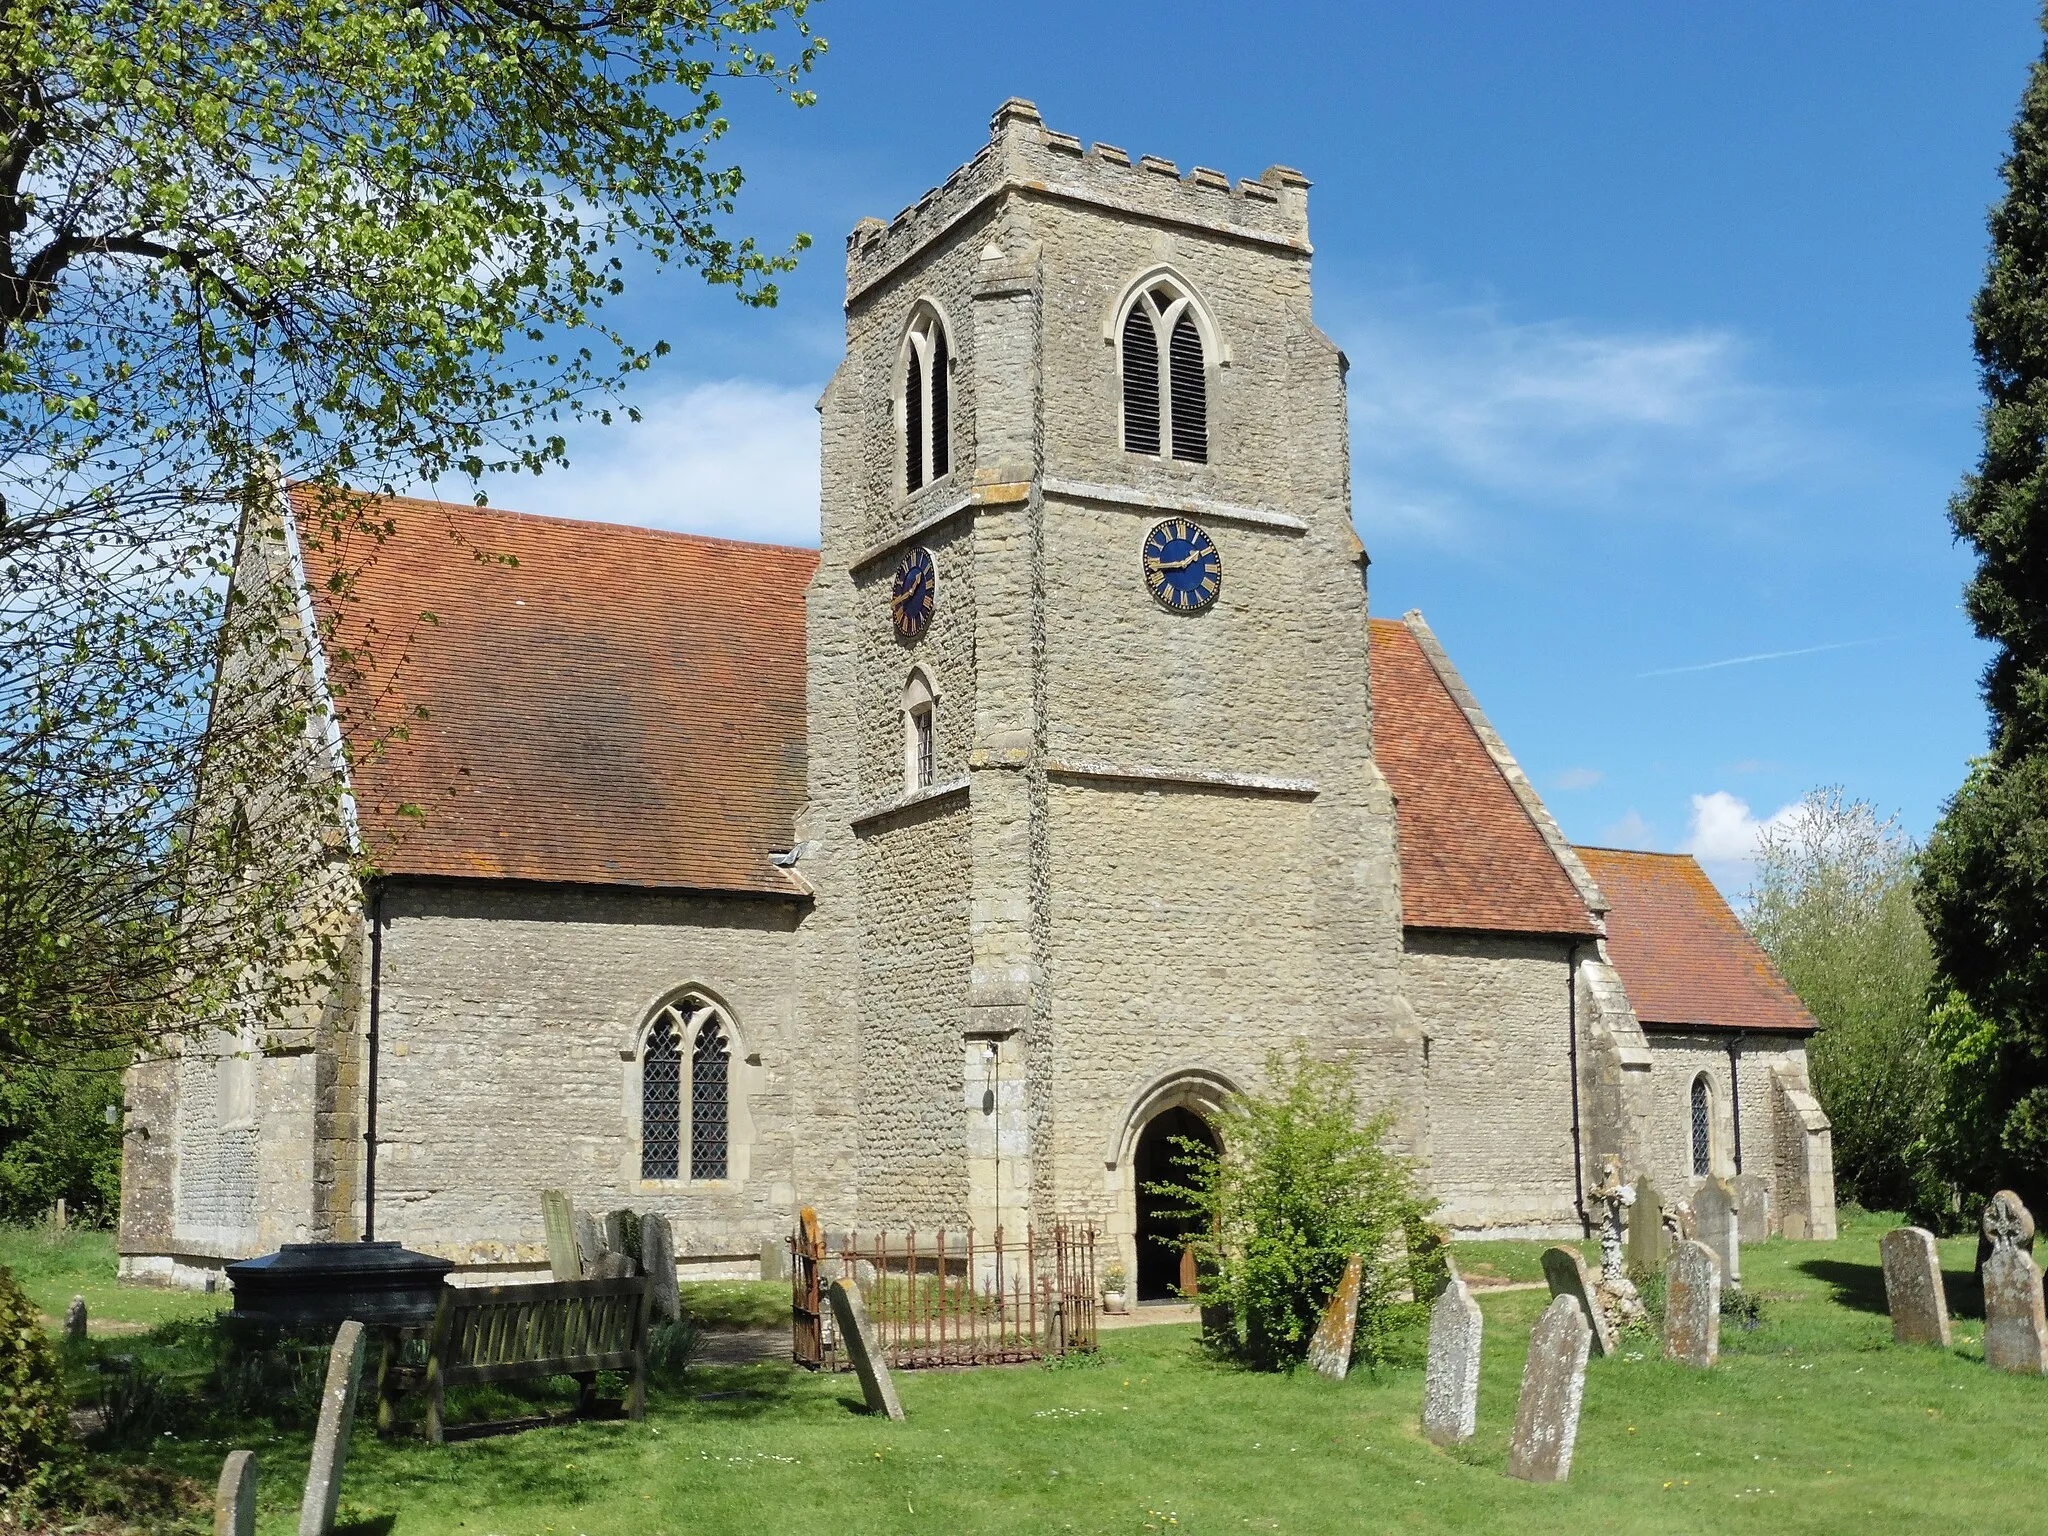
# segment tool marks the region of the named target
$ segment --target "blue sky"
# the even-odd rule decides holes
[[[638,396],[647,423],[580,434],[568,473],[490,487],[500,505],[788,542],[816,542],[814,400],[840,353],[843,235],[861,215],[891,216],[974,152],[1000,99],[1030,96],[1055,129],[1243,176],[1286,162],[1310,176],[1317,318],[1350,356],[1356,520],[1370,552],[1375,613],[1424,612],[1573,839],[1698,852],[1730,893],[1741,890],[1753,827],[1814,786],[1837,782],[1923,836],[1985,737],[1976,680],[1986,655],[1957,605],[1969,562],[1947,533],[1945,501],[1975,457],[1978,401],[1966,314],[1985,260],[1984,218],[2026,70],[2042,43],[2032,3],[1597,4],[1004,5],[825,0],[813,18],[831,45],[805,112],[759,90],[735,95],[730,152],[748,171],[739,224],[778,248],[800,229],[817,242],[772,313],[752,312],[675,274],[640,283],[624,316],[676,348]]]

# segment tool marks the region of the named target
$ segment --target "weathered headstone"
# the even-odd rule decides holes
[[[1697,1240],[1707,1246],[1716,1256],[1724,1284],[1737,1286],[1741,1284],[1739,1216],[1739,1197],[1734,1187],[1726,1180],[1710,1177],[1695,1192],[1692,1203],[1697,1229]]]
[[[63,1323],[63,1334],[67,1341],[84,1341],[88,1333],[88,1314],[86,1302],[82,1295],[74,1295],[69,1304]]]
[[[1475,1434],[1483,1322],[1481,1310],[1461,1278],[1453,1277],[1431,1311],[1422,1426],[1425,1437],[1440,1445],[1463,1443]]]
[[[1718,1357],[1719,1318],[1722,1282],[1719,1261],[1710,1248],[1696,1240],[1683,1240],[1676,1244],[1666,1271],[1666,1283],[1663,1352],[1665,1359],[1701,1368],[1713,1367]]]
[[[761,1279],[770,1283],[790,1280],[788,1240],[776,1238],[763,1239],[761,1246]]]
[[[1584,1308],[1568,1295],[1557,1295],[1534,1328],[1521,1385],[1507,1469],[1508,1476],[1531,1482],[1563,1482],[1569,1474],[1583,1396],[1585,1370],[1593,1335]]]
[[[353,1420],[356,1394],[365,1348],[365,1332],[361,1322],[350,1319],[341,1325],[331,1351],[298,1527],[299,1536],[329,1536],[334,1524]]]
[[[1361,1279],[1361,1255],[1353,1254],[1349,1258],[1338,1285],[1327,1303],[1319,1326],[1309,1345],[1308,1361],[1318,1373],[1331,1380],[1343,1380],[1348,1373],[1354,1340]]]
[[[1664,1211],[1660,1192],[1648,1175],[1635,1180],[1635,1203],[1630,1209],[1625,1243],[1626,1261],[1629,1268],[1641,1274],[1653,1274],[1661,1270],[1669,1255],[1670,1239],[1664,1225]]]
[[[558,1281],[583,1279],[583,1259],[578,1241],[575,1213],[569,1198],[560,1190],[549,1189],[542,1192],[542,1212],[552,1278]]]
[[[638,1265],[630,1254],[607,1250],[599,1254],[595,1262],[589,1266],[586,1278],[604,1280],[630,1278],[638,1272]]]
[[[1743,1174],[1732,1180],[1737,1200],[1737,1230],[1740,1243],[1746,1245],[1764,1243],[1770,1235],[1770,1188],[1767,1180],[1757,1175]]]
[[[1982,1273],[1985,1315],[1984,1344],[1986,1364],[1996,1370],[2036,1376],[2048,1371],[2048,1318],[2044,1318],[2042,1274],[2031,1254],[2014,1242],[1998,1246],[1985,1264]]]
[[[665,1216],[655,1212],[646,1212],[640,1217],[641,1262],[648,1279],[649,1315],[654,1321],[672,1321],[680,1317],[680,1298],[671,1226]]]
[[[1552,1297],[1569,1297],[1582,1309],[1592,1334],[1592,1348],[1603,1357],[1613,1352],[1613,1338],[1607,1321],[1596,1301],[1594,1285],[1577,1250],[1561,1247],[1553,1247],[1543,1251],[1542,1264]]]
[[[859,1291],[853,1283],[843,1278],[832,1282],[827,1293],[838,1328],[839,1342],[853,1362],[869,1410],[901,1422],[905,1416],[894,1388],[889,1369],[872,1332]]]
[[[1980,1271],[1985,1261],[2001,1246],[2016,1246],[2031,1252],[2035,1236],[2035,1222],[2029,1210],[2014,1192],[2002,1189],[1994,1194],[1980,1217],[1980,1242],[1976,1266]]]
[[[574,1213],[574,1227],[578,1252],[585,1277],[591,1277],[600,1258],[608,1251],[603,1226],[599,1219],[591,1213],[576,1209]]]
[[[214,1536],[254,1536],[256,1517],[257,1471],[255,1454],[248,1450],[235,1450],[226,1458],[217,1486],[214,1513]]]
[[[1887,1232],[1880,1240],[1880,1256],[1887,1301],[1896,1344],[1936,1344],[1947,1348],[1951,1343],[1950,1323],[1936,1242],[1932,1232],[1914,1227],[1903,1227]]]
[[[632,1214],[624,1210],[614,1210],[605,1214],[601,1221],[604,1246],[607,1252],[625,1255],[631,1259],[636,1255],[635,1246],[631,1240]]]

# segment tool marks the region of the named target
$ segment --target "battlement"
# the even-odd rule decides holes
[[[859,220],[847,240],[847,301],[850,305],[910,256],[1004,191],[1016,190],[1051,199],[1092,205],[1157,221],[1308,254],[1307,178],[1289,167],[1271,166],[1256,180],[1233,181],[1219,170],[1196,166],[1183,176],[1174,162],[1149,155],[1134,160],[1123,149],[1098,142],[1085,148],[1078,138],[1048,129],[1031,101],[1011,97],[992,116],[990,141],[970,160],[888,223],[874,217]]]

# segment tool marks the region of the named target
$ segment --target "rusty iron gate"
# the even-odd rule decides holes
[[[798,1364],[819,1370],[848,1368],[822,1301],[830,1280],[848,1276],[859,1289],[881,1352],[892,1369],[975,1365],[1047,1359],[1097,1346],[1098,1302],[1095,1231],[1058,1222],[1048,1233],[1027,1227],[1022,1244],[1007,1240],[1001,1228],[985,1240],[972,1230],[848,1236],[835,1251],[829,1251],[809,1210],[790,1240],[793,1356]]]

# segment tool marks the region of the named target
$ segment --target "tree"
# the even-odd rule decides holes
[[[1949,1107],[1967,1118],[1951,1128],[1952,1175],[1969,1197],[2010,1185],[2035,1205],[2048,1195],[2048,53],[2033,65],[2002,172],[2006,193],[1990,214],[1991,257],[1972,315],[1985,406],[1981,461],[1949,505],[1953,530],[1976,550],[1979,564],[1966,589],[1966,608],[1978,633],[1997,647],[1983,678],[1992,743],[1945,809],[1925,852],[1919,892],[1948,1019]]]
[[[1940,1202],[1945,1192],[1928,1156],[1929,1114],[1937,1090],[1926,1013],[1932,963],[1927,936],[1913,900],[1915,850],[1893,820],[1833,786],[1808,793],[1790,818],[1769,824],[1762,834],[1748,917],[1752,933],[1822,1027],[1809,1052],[1815,1091],[1831,1119],[1838,1193],[1869,1208],[1922,1210]]]
[[[807,31],[807,0],[346,0],[72,0],[0,0],[0,1065],[133,1044],[240,1009],[275,1015],[342,961],[336,933],[299,920],[341,878],[366,873],[359,851],[304,830],[344,826],[347,798],[323,701],[288,683],[300,593],[291,549],[237,550],[238,531],[289,479],[328,490],[297,532],[309,544],[377,530],[372,510],[339,490],[442,484],[565,462],[564,425],[585,415],[608,421],[624,386],[668,347],[631,338],[605,318],[631,275],[681,265],[761,306],[794,254],[769,255],[727,231],[742,174],[712,158],[726,127],[724,84],[751,80],[807,103],[799,84],[824,46]],[[213,708],[212,676],[233,645],[255,646],[232,710]],[[794,33],[797,53],[781,62],[762,46],[778,27]]]
[[[1232,1100],[1220,1116],[1221,1153],[1200,1142],[1178,1139],[1183,1181],[1156,1186],[1207,1234],[1193,1241],[1205,1304],[1217,1306],[1229,1321],[1210,1342],[1255,1368],[1276,1369],[1300,1362],[1351,1254],[1363,1256],[1358,1318],[1359,1336],[1370,1350],[1406,1274],[1389,1261],[1411,1232],[1422,1232],[1434,1205],[1421,1195],[1412,1165],[1385,1146],[1391,1118],[1363,1114],[1348,1069],[1297,1049],[1268,1057],[1266,1086]]]

